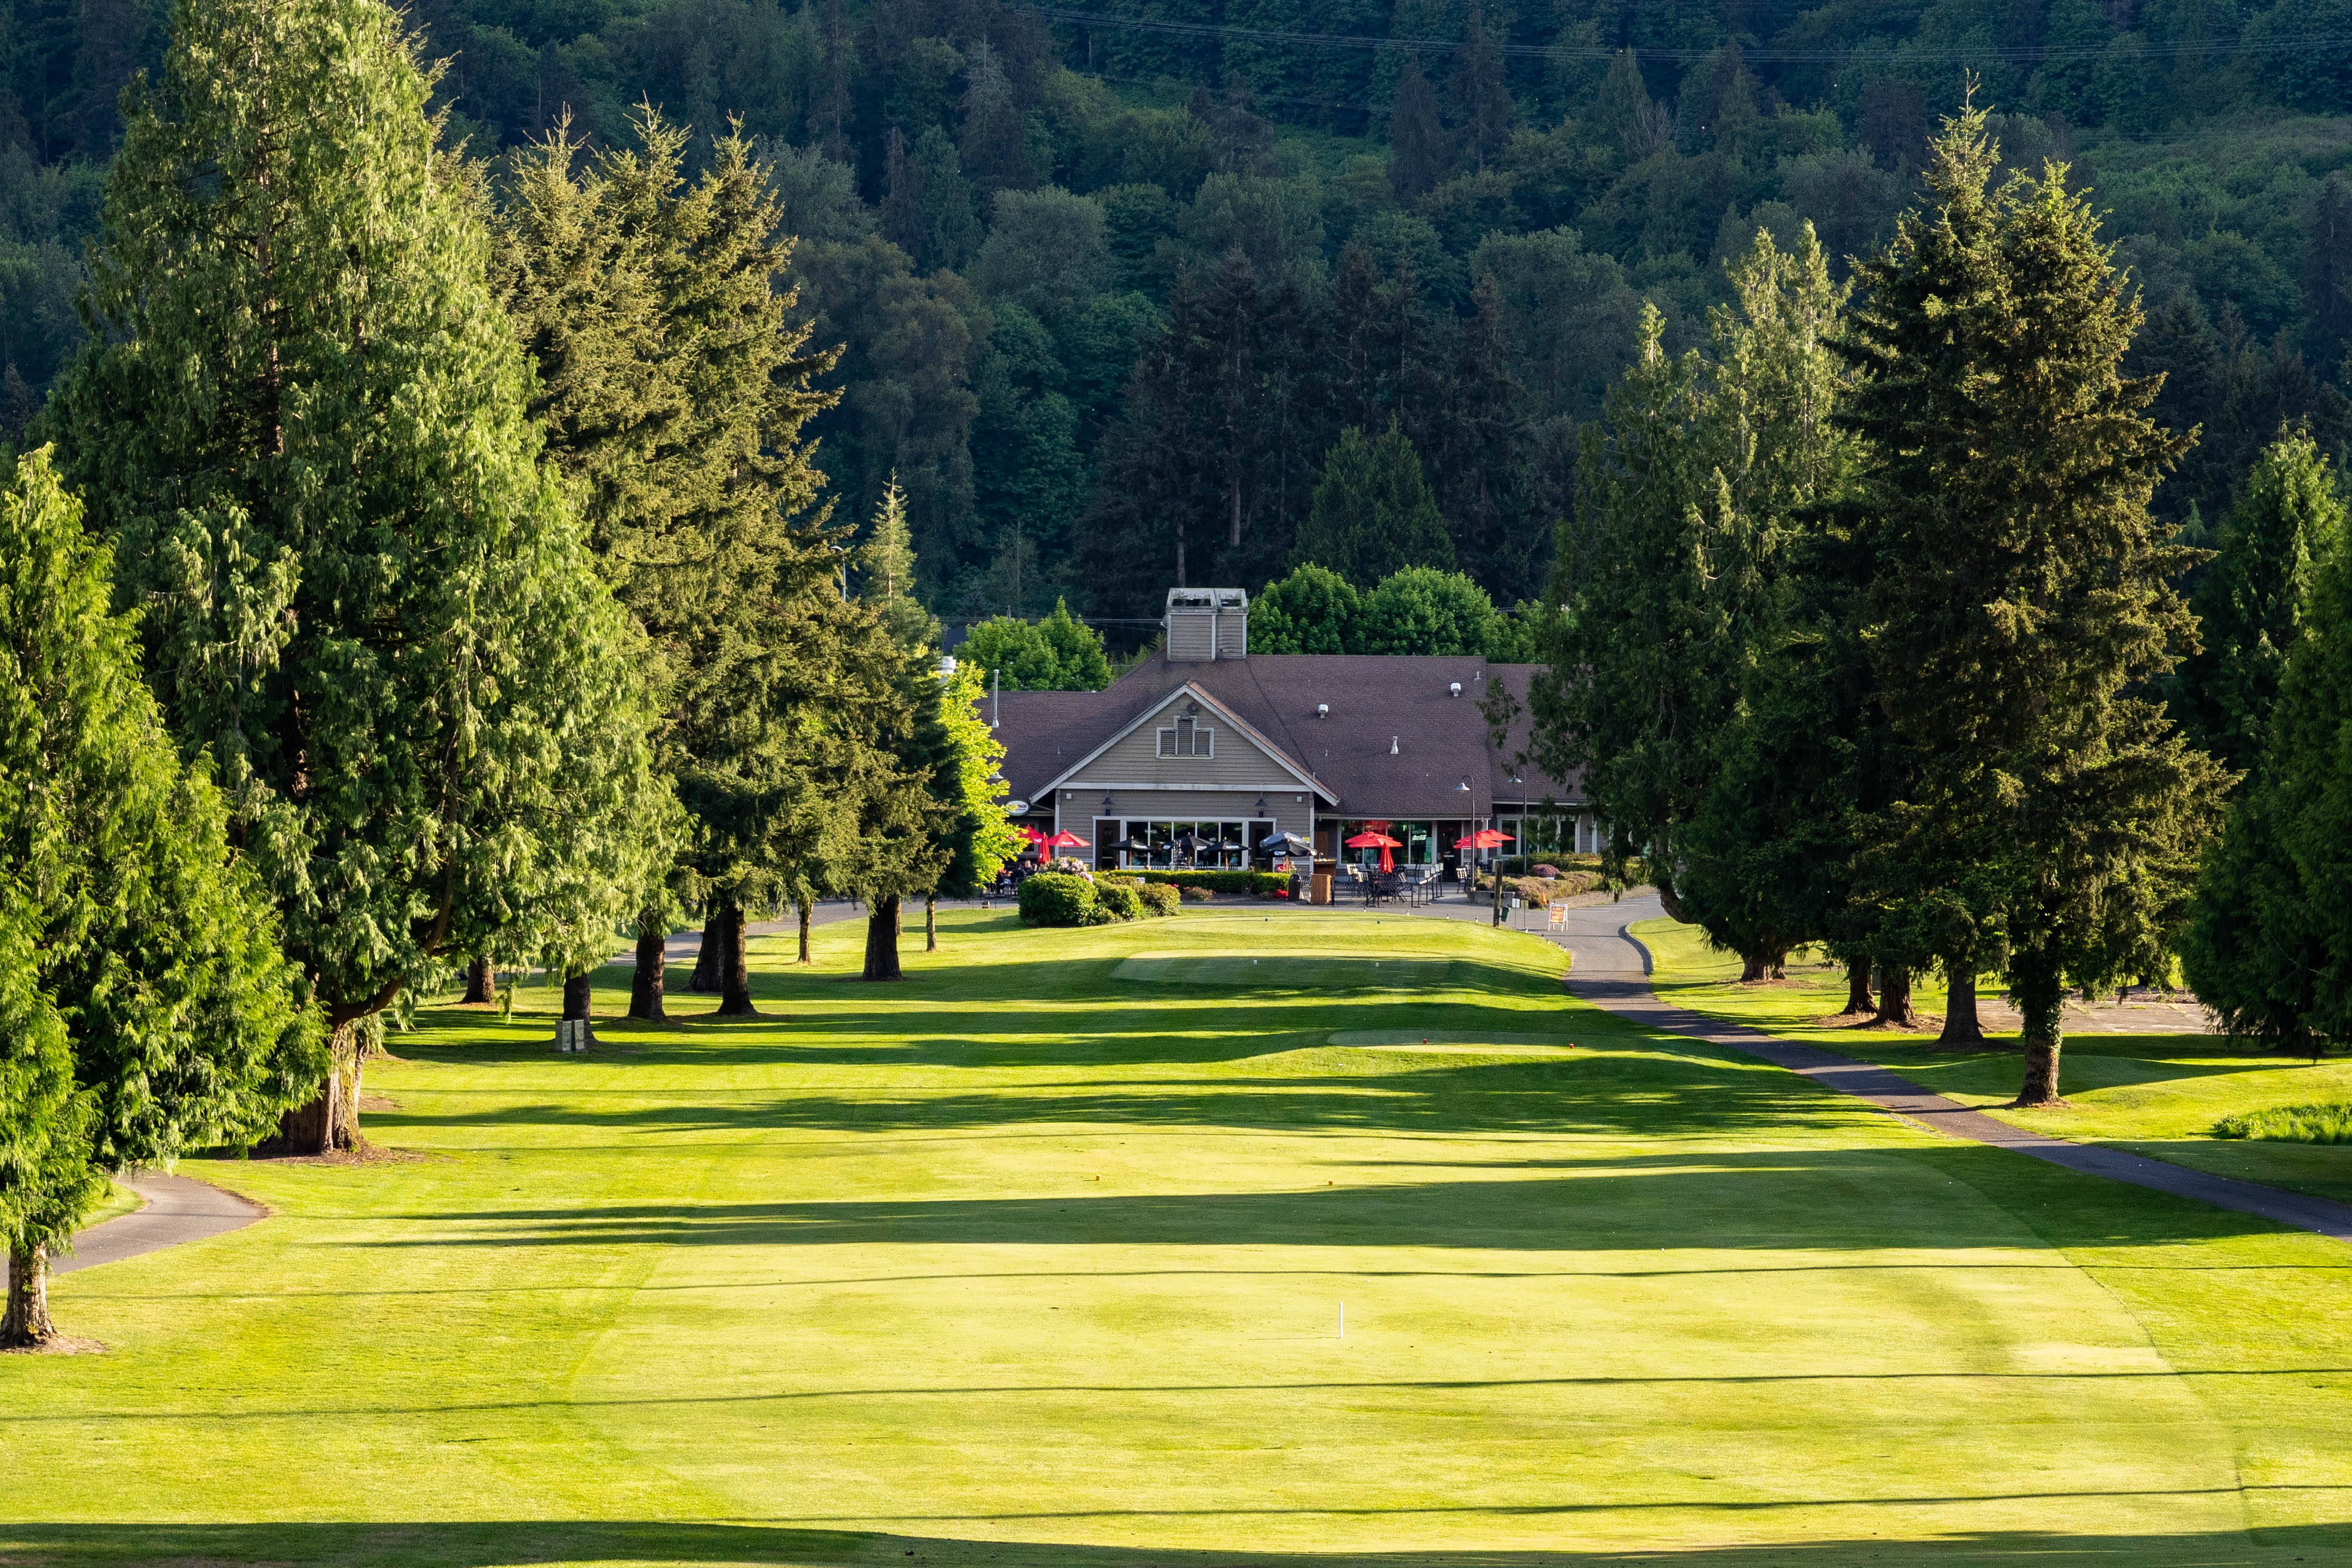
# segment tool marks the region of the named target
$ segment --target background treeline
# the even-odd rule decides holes
[[[2170,373],[2156,417],[2206,432],[2156,505],[2202,537],[2282,419],[2306,420],[2323,451],[2343,447],[2352,203],[2334,176],[2352,156],[2337,111],[2352,82],[2352,10],[2336,0],[2017,0],[2002,5],[1477,5],[1457,0],[1330,5],[1122,0],[1112,14],[1024,10],[990,1],[428,0],[408,15],[448,66],[436,96],[474,156],[503,154],[545,134],[564,113],[591,145],[634,146],[632,107],[648,100],[698,132],[697,168],[730,115],[774,176],[814,342],[845,345],[830,381],[845,395],[812,424],[841,516],[869,517],[894,471],[904,487],[924,603],[937,613],[1039,615],[1064,595],[1081,615],[1148,618],[1176,579],[1258,585],[1288,567],[1328,451],[1347,429],[1377,439],[1393,422],[1419,456],[1458,566],[1506,606],[1537,592],[1569,497],[1575,436],[1627,363],[1639,301],[1655,301],[1669,351],[1698,343],[1727,259],[1760,224],[1789,248],[1810,219],[1839,276],[1913,195],[1927,135],[1971,66],[2010,165],[2068,157],[2147,299],[2131,368]],[[118,131],[117,89],[164,45],[158,0],[0,0],[0,421],[29,418],[79,331],[71,304]]]

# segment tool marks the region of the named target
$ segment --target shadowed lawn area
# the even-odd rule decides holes
[[[2070,1109],[2012,1110],[2023,1068],[2012,1037],[1990,1032],[1989,1048],[1957,1052],[1935,1047],[1933,1027],[1920,1034],[1860,1028],[1828,1016],[1844,1005],[1845,972],[1811,952],[1791,958],[1787,983],[1739,985],[1738,958],[1708,952],[1696,927],[1660,919],[1633,928],[1656,957],[1656,992],[1681,1005],[1886,1066],[1925,1088],[2019,1125],[2082,1142],[2104,1143],[2206,1171],[2352,1203],[2352,1146],[2217,1138],[2213,1127],[2222,1117],[2271,1107],[2352,1100],[2352,1058],[2320,1062],[2239,1049],[2215,1037],[2068,1032],[2063,1043],[2060,1087]],[[1920,1011],[1940,1016],[1946,1002],[1942,983],[1927,979],[1914,988]]]
[[[613,1563],[1394,1564],[1399,1568],[1601,1562],[2219,1563],[2352,1553],[2352,1252],[2320,1239],[1932,1136],[1738,1054],[1649,1036],[1563,994],[1557,948],[1470,924],[1283,910],[1052,932],[959,912],[895,987],[854,980],[863,926],[821,928],[814,971],[794,971],[787,940],[754,944],[761,1018],[721,1023],[681,992],[669,1026],[606,1023],[585,1058],[551,1050],[551,989],[523,989],[515,1018],[443,1006],[369,1074],[372,1137],[417,1158],[368,1165],[189,1163],[278,1211],[252,1228],[57,1281],[59,1321],[110,1354],[0,1360],[0,1562]],[[1435,980],[1297,984],[1299,969],[1349,976],[1372,958]],[[626,975],[607,970],[598,1008],[622,1005]]]

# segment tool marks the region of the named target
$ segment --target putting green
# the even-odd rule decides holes
[[[1147,952],[1125,958],[1113,972],[1116,979],[1161,985],[1202,987],[1225,991],[1318,991],[1381,989],[1428,992],[1447,984],[1453,977],[1450,960],[1366,953],[1261,954]]]
[[[370,1075],[373,1138],[412,1157],[371,1165],[186,1162],[276,1211],[249,1229],[57,1280],[59,1321],[109,1354],[0,1359],[0,1562],[994,1563],[1033,1568],[1656,1562],[2234,1563],[2352,1554],[2352,1254],[2332,1243],[1927,1134],[1746,1057],[1646,1035],[1563,994],[1558,950],[1535,938],[1430,920],[1381,927],[1389,952],[1449,976],[1422,992],[1140,985],[1120,976],[1130,960],[1357,962],[1370,951],[1360,914],[1299,910],[1048,932],[1000,915],[947,914],[938,954],[909,940],[904,984],[855,980],[863,927],[823,928],[814,971],[757,949],[759,1019],[722,1022],[679,992],[669,1026],[604,1022],[598,1051],[562,1058],[550,1049],[551,991],[526,988],[514,1018],[441,1005]],[[1334,1043],[1426,1037],[1481,1051],[1420,1054]],[[617,969],[598,975],[607,1017],[626,995]]]

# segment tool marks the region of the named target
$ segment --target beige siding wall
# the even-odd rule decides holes
[[[1207,820],[1232,821],[1273,820],[1278,828],[1308,837],[1318,803],[1309,791],[1265,789],[1266,811],[1262,815],[1253,809],[1261,793],[1255,790],[1215,791],[1105,790],[1070,787],[1056,792],[1053,804],[1059,826],[1092,841],[1094,821],[1101,817],[1181,821]],[[1112,797],[1113,808],[1106,813],[1101,805],[1106,792]]]
[[[1173,788],[1202,785],[1296,785],[1292,775],[1213,713],[1198,715],[1200,724],[1214,731],[1212,757],[1161,757],[1157,754],[1159,731],[1173,722],[1171,713],[1151,719],[1091,763],[1073,783],[1146,784]]]

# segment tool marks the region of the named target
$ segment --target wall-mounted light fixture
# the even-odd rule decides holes
[[[1102,801],[1101,813],[1106,816],[1110,815],[1114,809],[1114,804],[1112,796],[1107,793]]]
[[[1472,792],[1472,786],[1466,776],[1457,787],[1457,793],[1468,793]]]
[[[1264,816],[1268,808],[1265,798],[1261,795],[1256,800],[1253,808],[1254,812],[1260,816]]]

